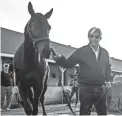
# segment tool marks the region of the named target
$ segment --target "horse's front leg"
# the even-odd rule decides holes
[[[19,91],[21,96],[24,103],[24,108],[25,112],[27,115],[31,115],[32,113],[32,108],[29,100],[28,99],[28,90],[25,86],[24,88],[24,85],[22,85],[18,84]]]
[[[33,102],[34,94],[32,88],[30,87],[28,91],[29,91],[29,99],[33,107]]]
[[[38,83],[35,87],[34,85],[34,96],[33,107],[33,111],[32,115],[37,115],[38,113],[38,101],[41,94],[43,90],[43,83],[39,84]]]
[[[43,115],[47,115],[45,109],[44,101],[45,99],[45,94],[47,90],[47,82],[49,78],[50,70],[48,66],[47,68],[46,79],[44,83],[44,86],[42,94],[40,98],[41,106],[42,104]]]
[[[45,93],[47,89],[47,84],[45,84],[44,87],[43,92],[40,98],[41,106],[42,104],[43,115],[47,115],[45,109],[44,101],[45,97]]]

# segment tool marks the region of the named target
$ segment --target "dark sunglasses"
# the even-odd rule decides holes
[[[101,39],[101,37],[96,35],[91,35],[90,37],[92,38]]]

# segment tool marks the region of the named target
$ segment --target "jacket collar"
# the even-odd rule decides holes
[[[99,44],[99,51],[98,60],[100,58],[102,50],[102,48]],[[87,45],[90,50],[92,51],[92,49],[89,43],[88,45]]]

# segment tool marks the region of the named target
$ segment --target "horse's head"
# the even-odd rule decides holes
[[[26,38],[24,39],[27,39],[29,43],[30,43],[34,46],[32,47],[39,52],[40,52],[41,56],[45,58],[49,58],[50,56],[50,51],[51,53],[50,47],[50,43],[49,34],[51,27],[49,24],[47,19],[49,19],[52,14],[53,10],[54,9],[52,9],[44,15],[40,13],[35,13],[35,12],[31,3],[30,1],[28,5],[28,10],[31,16],[31,18],[28,22],[25,28],[25,34]]]

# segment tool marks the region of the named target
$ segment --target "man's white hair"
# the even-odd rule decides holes
[[[101,29],[99,28],[94,27],[90,29],[88,33],[88,38],[96,32],[98,32],[101,38],[102,34]]]

